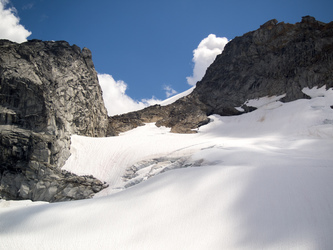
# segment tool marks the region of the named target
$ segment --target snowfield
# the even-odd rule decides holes
[[[286,103],[279,102],[280,97],[266,97],[255,100],[248,100],[247,105],[258,107],[256,111],[238,116],[222,117],[215,115],[210,117],[212,122],[200,128],[196,134],[172,134],[170,129],[149,124],[124,133],[117,137],[102,138],[72,137],[71,156],[63,168],[78,174],[91,174],[103,181],[107,182],[110,186],[96,195],[93,199],[49,204],[42,202],[0,200],[0,249],[333,249],[333,243],[333,102],[333,90],[323,88],[306,89],[302,91],[313,98]]]

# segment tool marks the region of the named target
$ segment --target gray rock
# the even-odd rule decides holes
[[[19,44],[0,39],[0,197],[7,199],[25,199],[53,201],[88,198],[105,187],[104,183],[91,181],[94,177],[84,178],[68,173],[64,174],[61,168],[70,155],[70,135],[75,134],[90,136],[105,136],[107,128],[107,114],[102,97],[101,89],[99,85],[90,50],[86,48],[81,50],[77,45],[70,46],[66,41],[46,42],[34,40]]]
[[[287,94],[283,101],[287,102],[302,98],[308,98],[302,91],[303,87],[325,86],[329,88],[333,86],[333,22],[327,24],[317,21],[312,17],[302,17],[302,22],[294,24],[279,23],[275,20],[268,21],[257,30],[246,34],[241,37],[237,37],[227,44],[222,54],[218,56],[214,62],[207,70],[205,75],[191,95],[193,99],[198,99],[206,105],[205,109],[207,114],[233,115],[240,113],[233,107],[239,107],[247,100],[267,96]]]
[[[245,34],[230,41],[225,47],[223,51],[208,68],[202,80],[198,82],[193,92],[189,95],[166,107],[154,106],[140,111],[109,118],[108,135],[113,135],[143,124],[147,122],[156,122],[157,126],[162,126],[172,127],[171,132],[192,133],[193,129],[209,122],[208,115],[217,114],[225,116],[243,114],[234,107],[242,107],[247,113],[256,109],[243,104],[248,100],[268,96],[286,94],[282,101],[287,102],[302,98],[310,98],[302,92],[303,87],[325,86],[329,88],[333,87],[333,22],[327,23],[316,21],[314,17],[307,16],[302,18],[301,22],[296,24],[280,23],[275,19],[268,21],[257,30]]]
[[[157,127],[163,126],[170,127],[172,133],[196,133],[192,130],[209,122],[209,119],[206,114],[201,108],[203,104],[191,102],[185,97],[168,106],[164,106],[156,105],[148,107],[142,110],[121,115],[109,117],[109,123],[107,135],[110,136],[118,135],[118,134],[145,124],[155,122]]]

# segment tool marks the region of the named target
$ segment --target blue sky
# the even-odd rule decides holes
[[[56,40],[65,40],[72,44],[76,44],[81,47],[87,47],[93,52],[93,59],[97,72],[110,74],[115,81],[123,81],[127,85],[126,94],[135,100],[148,99],[154,96],[158,99],[166,99],[165,85],[179,92],[182,92],[190,87],[185,78],[193,75],[193,50],[197,48],[200,42],[210,34],[230,39],[256,29],[266,21],[275,18],[279,21],[292,23],[299,22],[302,16],[311,15],[318,20],[325,22],[333,21],[333,0],[299,0],[261,1],[223,0],[171,0],[167,1],[101,0],[92,1],[80,0],[0,0],[7,3],[6,8],[16,7],[15,14],[26,29],[32,33],[27,39]]]

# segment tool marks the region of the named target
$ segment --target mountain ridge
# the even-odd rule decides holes
[[[255,110],[254,106],[250,107],[245,104],[247,100],[268,96],[286,94],[282,101],[286,102],[302,98],[308,98],[301,90],[305,87],[311,88],[315,86],[320,87],[326,85],[326,88],[333,87],[333,71],[333,22],[323,23],[310,16],[304,16],[301,22],[294,24],[279,22],[275,19],[268,21],[258,29],[247,33],[230,41],[225,47],[223,51],[208,68],[202,80],[198,82],[192,93],[167,106],[161,107],[157,106],[149,107],[143,110],[109,118],[109,124],[108,135],[114,135],[126,131],[125,128],[132,128],[147,122],[156,122],[156,126],[164,126],[171,127],[171,132],[193,133],[196,128],[209,122],[208,116],[212,114],[227,115],[237,115]],[[156,112],[160,109],[161,118],[156,120],[156,116],[152,119],[151,114]],[[244,111],[235,108],[240,106]],[[130,120],[134,121],[130,126]]]
[[[168,127],[175,133],[196,133],[196,129],[210,122],[209,116],[213,114],[224,116],[238,115],[253,111],[256,107],[249,105],[247,101],[265,96],[286,95],[280,100],[286,102],[309,97],[301,90],[309,88],[326,86],[326,89],[333,87],[333,23],[322,23],[307,15],[300,23],[288,24],[273,19],[260,26],[260,28],[235,38],[226,45],[224,50],[207,69],[206,74],[191,93],[166,106],[154,105],[138,111],[116,116],[108,117],[104,104],[90,50],[86,48],[81,49],[75,45],[70,46],[66,41],[48,42],[33,40],[20,44],[4,40],[0,40],[0,150],[0,197],[7,199],[25,199],[51,201],[58,201],[89,198],[106,187],[106,184],[92,176],[77,176],[61,169],[70,155],[70,137],[74,134],[97,137],[114,136],[147,123]]]

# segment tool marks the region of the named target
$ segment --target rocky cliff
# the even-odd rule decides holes
[[[305,16],[300,23],[293,24],[281,23],[274,19],[265,23],[257,30],[236,38],[226,45],[224,52],[216,58],[215,62],[208,68],[206,74],[191,95],[205,104],[207,114],[233,115],[239,112],[234,108],[243,105],[246,100],[267,96],[287,94],[282,101],[286,102],[308,97],[301,91],[305,87],[324,86],[328,88],[333,87],[333,22],[327,24],[317,21],[313,17]]]
[[[79,177],[61,170],[62,166],[69,156],[70,142],[70,135],[75,134],[90,136],[105,136],[107,127],[107,115],[96,73],[92,60],[91,52],[86,48],[81,49],[75,45],[71,46],[66,42],[45,42],[34,40],[19,44],[1,39],[0,44],[0,197],[7,199],[25,199],[51,201],[56,201],[87,198],[104,188],[104,184],[91,176]]]
[[[163,107],[159,106],[149,107],[144,110],[123,115],[109,118],[109,135],[116,134],[130,128],[141,125],[145,122],[156,122],[157,126],[163,125],[171,128],[172,132],[191,133],[193,129],[208,122],[208,115],[212,114],[229,115],[235,115],[251,111],[255,108],[244,105],[247,100],[267,96],[287,94],[282,100],[286,102],[307,97],[301,90],[305,87],[324,86],[328,88],[333,87],[333,21],[327,24],[317,21],[313,17],[305,16],[300,23],[292,24],[271,20],[262,25],[259,29],[235,38],[227,44],[224,50],[207,70],[205,75],[191,94],[168,106]],[[242,107],[244,111],[240,111],[234,107]]]

